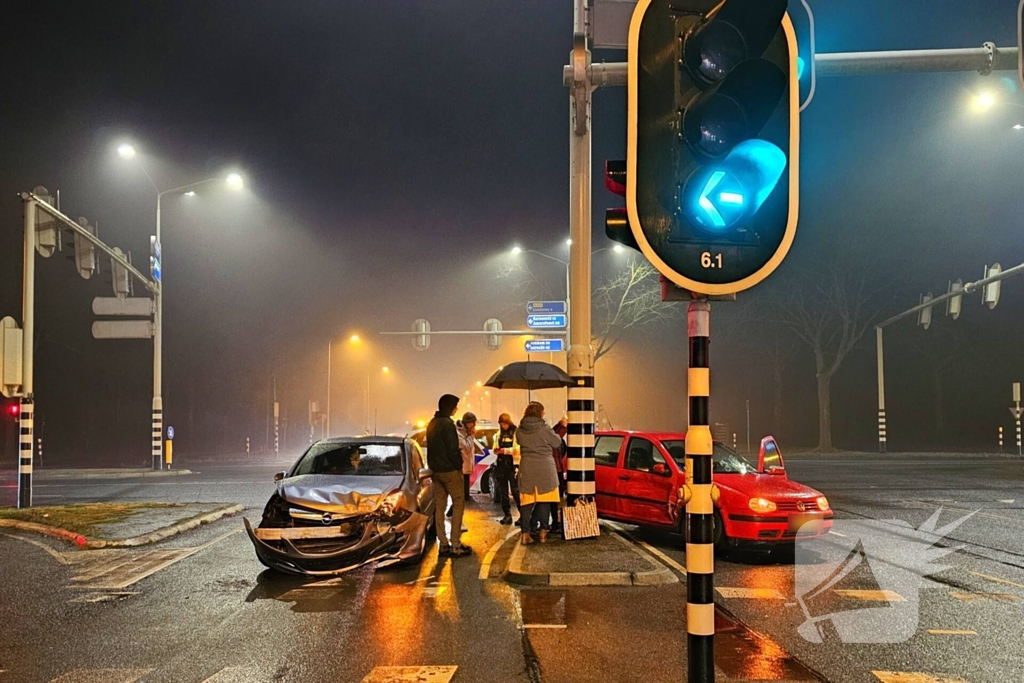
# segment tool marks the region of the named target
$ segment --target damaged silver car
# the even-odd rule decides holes
[[[277,490],[266,506],[260,524],[254,529],[247,518],[245,526],[261,563],[273,569],[292,574],[317,575],[339,574],[372,562],[381,567],[395,564],[418,561],[425,552],[434,524],[430,471],[424,468],[423,455],[418,445],[408,438],[368,436],[326,439],[313,444],[288,472],[276,474]]]

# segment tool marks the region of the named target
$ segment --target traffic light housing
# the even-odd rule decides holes
[[[798,213],[799,97],[796,37],[783,0],[639,0],[633,15],[629,36],[627,157],[624,169],[606,167],[606,184],[625,186],[628,225],[638,248],[667,278],[686,290],[709,295],[731,294],[749,288],[767,277],[786,256],[795,234]],[[606,230],[613,240],[622,229],[614,209],[606,219]]]

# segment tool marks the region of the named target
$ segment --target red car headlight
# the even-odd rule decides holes
[[[776,511],[777,507],[775,502],[764,498],[752,498],[748,501],[748,505],[751,510],[755,512],[759,512],[763,513]]]
[[[829,511],[829,502],[825,496],[821,496],[816,499],[816,502],[819,510],[824,511]]]

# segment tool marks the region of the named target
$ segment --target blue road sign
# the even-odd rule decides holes
[[[150,257],[150,267],[151,275],[155,281],[160,282],[162,281],[162,267],[160,259],[154,257]]]
[[[537,340],[530,340],[525,342],[525,349],[527,353],[564,352],[564,341],[561,339],[539,339]]]
[[[530,301],[527,306],[527,314],[566,314],[566,301]]]
[[[173,440],[175,432],[173,426],[168,426],[166,431],[167,433],[167,439],[172,440]]]
[[[528,315],[527,320],[528,327],[534,329],[561,329],[567,327],[567,314]]]

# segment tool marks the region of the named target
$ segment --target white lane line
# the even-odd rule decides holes
[[[449,683],[457,670],[458,666],[376,666],[361,683]]]
[[[947,629],[928,629],[927,632],[932,635],[977,635],[977,632],[973,630]]]
[[[57,560],[61,565],[67,565],[68,562],[63,555],[41,542],[16,535],[2,533],[1,535],[31,544],[45,551]]]
[[[998,502],[1008,504],[1013,504],[1015,501],[1015,499],[1000,499],[1002,500],[998,500]]]
[[[490,571],[493,560],[500,548],[510,539],[517,534],[520,533],[518,529],[512,528],[504,538],[493,544],[486,554],[478,576],[479,580],[485,580],[489,578]]]
[[[663,552],[655,547],[637,538],[632,534],[616,523],[605,521],[604,523],[629,539],[657,557],[663,562],[684,576],[688,575],[685,567]]]
[[[846,535],[833,530],[830,530],[830,534],[833,535],[844,538],[848,537]]]
[[[957,677],[946,677],[952,675],[944,674],[933,674],[917,672],[872,671],[872,674],[882,683],[967,683],[964,679]]]
[[[719,593],[724,598],[763,599],[767,599],[784,600],[785,598],[777,589],[769,588],[726,587],[715,587],[715,591]]]
[[[995,582],[1020,588],[1024,588],[1024,584],[1016,583],[1002,578],[981,573],[972,571],[966,572],[971,575]]]
[[[249,683],[258,679],[256,669],[249,667],[235,666],[224,668],[202,682],[203,683]]]
[[[49,683],[133,683],[154,670],[152,669],[76,669],[53,680]]]

